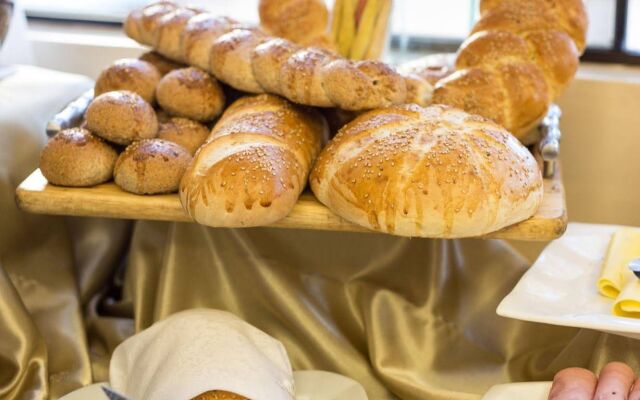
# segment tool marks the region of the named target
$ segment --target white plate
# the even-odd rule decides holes
[[[368,399],[362,385],[351,379],[338,374],[322,371],[297,371],[293,373],[296,387],[296,400],[366,400]],[[105,383],[97,383],[77,390],[63,397],[59,400],[107,400],[101,389],[102,386],[109,386]]]
[[[620,226],[570,223],[565,235],[550,244],[530,269],[525,274],[513,290],[498,306],[497,313],[502,316],[528,321],[597,330],[628,337],[640,340],[640,319],[617,317],[612,314],[613,300],[601,296],[597,290],[597,282],[611,236]]]
[[[547,400],[552,383],[550,382],[530,382],[526,383],[518,383],[498,385],[492,387],[482,399],[483,400],[511,400],[515,399],[522,400]]]

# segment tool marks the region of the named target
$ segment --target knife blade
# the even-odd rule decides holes
[[[633,260],[628,264],[628,268],[639,278],[640,278],[640,258],[637,258]]]
[[[89,90],[81,95],[80,97],[70,103],[61,111],[57,114],[47,123],[46,130],[47,135],[51,137],[58,133],[59,131],[77,126],[81,123],[82,119],[87,108],[93,98],[93,90]]]
[[[101,386],[101,388],[109,400],[132,400],[122,395],[118,393],[112,389],[106,386]]]

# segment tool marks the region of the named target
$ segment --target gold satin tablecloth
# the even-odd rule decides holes
[[[192,224],[142,221],[138,222],[29,215],[16,209],[12,191],[37,165],[38,152],[45,141],[44,126],[46,119],[91,84],[82,78],[24,67],[15,75],[0,82],[0,399],[55,399],[83,385],[108,379],[109,355],[122,340],[172,313],[192,307],[209,307],[231,311],[283,342],[295,369],[319,369],[337,372],[356,379],[365,387],[371,399],[448,400],[478,399],[493,384],[515,381],[549,380],[557,370],[573,365],[597,370],[609,360],[623,360],[638,369],[640,344],[630,339],[594,332],[527,323],[498,317],[494,310],[528,267],[527,262],[504,242],[485,240],[430,240],[398,238],[384,235],[268,229],[214,229]]]

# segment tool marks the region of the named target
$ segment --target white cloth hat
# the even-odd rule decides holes
[[[294,386],[291,366],[285,348],[280,342],[228,312],[206,309],[196,309],[177,313],[126,340],[115,349],[110,364],[110,383],[114,389],[136,400],[189,400],[205,392],[213,390],[224,390],[255,400],[290,400],[294,398]]]

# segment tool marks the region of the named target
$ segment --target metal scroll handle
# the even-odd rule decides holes
[[[49,137],[53,136],[61,130],[79,126],[86,110],[93,98],[93,90],[89,90],[81,95],[81,96],[66,106],[62,111],[57,114],[47,123],[46,132]]]
[[[552,103],[547,114],[539,127],[541,138],[539,145],[540,153],[543,160],[543,174],[544,178],[549,178],[554,175],[557,167],[557,160],[559,156],[560,150],[561,131],[560,130],[560,121],[562,114],[560,107]]]

